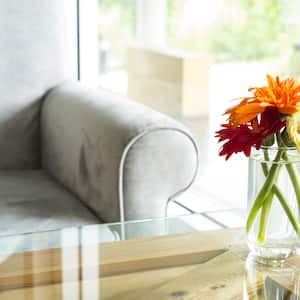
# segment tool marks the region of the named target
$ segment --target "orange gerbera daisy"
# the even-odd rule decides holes
[[[232,126],[236,126],[248,123],[253,119],[257,117],[260,113],[264,112],[267,107],[276,107],[281,114],[286,115],[291,115],[297,112],[300,108],[299,106],[300,102],[300,83],[294,79],[288,78],[281,81],[278,76],[274,79],[271,75],[267,75],[268,86],[249,88],[249,91],[253,91],[253,96],[249,97],[243,98],[241,102],[235,106],[227,110],[224,114],[229,114],[229,122]]]

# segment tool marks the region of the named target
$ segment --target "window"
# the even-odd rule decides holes
[[[231,98],[244,96],[249,86],[257,86],[264,82],[266,73],[298,76],[300,71],[300,41],[298,12],[300,7],[298,0],[132,0],[98,0],[98,85],[128,96],[132,99],[145,104],[181,120],[192,130],[198,139],[201,156],[199,179],[194,186],[193,194],[180,201],[181,205],[195,211],[209,210],[218,208],[246,206],[246,159],[232,158],[230,162],[224,163],[223,158],[219,158],[217,152],[218,147],[213,136],[221,121],[221,115]],[[219,191],[212,188],[218,181]]]

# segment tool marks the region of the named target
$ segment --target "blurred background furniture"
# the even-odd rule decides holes
[[[128,96],[133,99],[157,110],[175,117],[179,116],[188,118],[195,117],[207,117],[209,110],[208,104],[209,92],[209,71],[212,64],[212,58],[207,54],[192,54],[182,51],[170,51],[142,47],[132,45],[128,50],[128,65],[127,69],[128,75]]]
[[[162,114],[110,92],[103,90],[91,90],[78,83],[78,65],[76,13],[76,1],[46,0],[10,1],[0,0],[0,23],[2,30],[0,37],[0,89],[1,93],[0,114],[0,234],[11,234],[30,231],[43,230],[86,224],[117,221],[121,219],[138,219],[163,216],[167,202],[190,186],[196,174],[198,161],[196,145],[189,133],[182,125]]]

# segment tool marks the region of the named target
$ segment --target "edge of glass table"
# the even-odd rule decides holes
[[[0,237],[0,253],[6,253],[4,254],[56,248],[92,245],[108,242],[113,242],[138,238],[188,233],[200,231],[204,231],[215,230],[225,228],[236,228],[243,227],[246,215],[245,210],[239,209],[229,209],[227,210],[222,210],[183,215],[172,217],[158,218],[142,220],[81,226],[45,231],[30,233],[26,233]]]

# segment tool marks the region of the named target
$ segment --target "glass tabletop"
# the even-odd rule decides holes
[[[248,249],[243,240],[244,230],[234,228],[244,226],[245,215],[243,210],[225,210],[156,219],[77,227],[36,233],[2,237],[0,241],[0,299],[38,299],[77,300],[82,299],[99,300],[194,299],[262,299],[299,299],[300,275],[300,261],[298,256],[293,257],[283,266],[278,269],[257,264],[248,255]]]
[[[107,242],[111,242],[155,236],[189,233],[199,231],[206,231],[227,228],[236,228],[244,226],[245,212],[240,209],[225,210],[208,212],[171,217],[123,222],[92,225],[88,225],[80,227],[73,227],[41,232],[30,233],[0,237],[0,253],[12,253],[64,247],[71,247],[81,245],[93,245]]]

